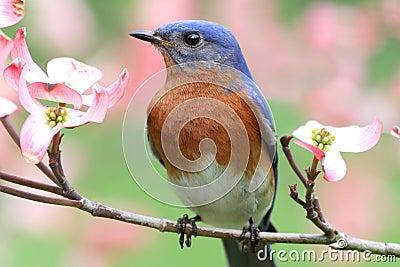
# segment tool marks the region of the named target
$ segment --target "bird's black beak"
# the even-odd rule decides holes
[[[135,31],[130,33],[130,36],[144,41],[149,42],[156,45],[163,45],[172,46],[172,44],[171,43],[167,41],[162,39],[160,35],[159,35],[153,31]]]

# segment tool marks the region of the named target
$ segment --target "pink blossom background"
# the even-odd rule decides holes
[[[103,125],[90,125],[67,132],[62,148],[66,173],[76,188],[84,195],[96,201],[142,214],[173,219],[188,211],[166,206],[150,198],[137,187],[126,169],[121,146],[121,131],[124,112],[133,94],[147,78],[164,68],[161,55],[148,44],[130,38],[128,32],[141,29],[154,29],[165,23],[185,19],[203,19],[218,22],[230,29],[238,39],[255,80],[268,99],[275,117],[278,135],[287,135],[311,118],[337,127],[351,124],[366,125],[377,115],[383,122],[385,132],[379,144],[370,151],[360,154],[345,154],[349,172],[339,183],[329,183],[321,179],[316,188],[326,216],[330,223],[338,229],[354,236],[378,241],[399,242],[400,234],[397,224],[400,217],[396,211],[400,198],[397,189],[400,185],[399,175],[400,142],[387,134],[391,126],[399,123],[400,77],[400,2],[395,0],[369,1],[297,1],[227,0],[205,1],[186,0],[156,1],[98,1],[60,0],[54,1],[36,0],[26,2],[25,18],[19,24],[4,31],[11,37],[20,26],[27,26],[28,40],[34,59],[43,67],[53,57],[70,56],[101,69],[104,75],[101,84],[107,84],[115,80],[122,68],[127,67],[132,75],[125,99],[109,113]],[[55,207],[0,195],[0,259],[4,266],[176,266],[222,266],[225,261],[219,240],[196,238],[192,248],[181,251],[178,247],[177,236],[172,234],[160,234],[153,230],[97,218],[70,208]],[[272,220],[280,232],[320,232],[305,219],[305,212],[289,199],[287,185],[297,183],[296,179],[281,154],[279,190]],[[26,177],[46,181],[31,165],[25,164],[11,139],[0,128],[0,168]],[[293,146],[293,150],[300,166],[306,168],[311,162],[311,154]],[[0,95],[16,100],[16,93],[0,80]],[[28,114],[22,110],[10,119],[19,127]],[[274,245],[274,249],[309,249],[313,246]],[[138,129],[137,140],[142,141],[142,129]],[[318,266],[322,263],[304,263],[304,266]],[[365,263],[342,263],[344,265],[360,265]],[[290,266],[290,263],[279,262],[279,266]]]

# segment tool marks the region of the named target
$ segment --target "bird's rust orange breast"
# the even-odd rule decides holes
[[[197,98],[203,98],[217,100],[233,110],[239,117],[245,127],[249,139],[250,155],[242,155],[250,158],[244,175],[251,178],[255,168],[260,159],[261,143],[261,137],[259,125],[255,116],[252,110],[243,99],[244,96],[239,93],[227,92],[225,89],[213,84],[198,82],[188,84],[182,85],[166,92],[161,96],[156,96],[157,100],[148,111],[147,125],[149,137],[154,147],[162,158],[165,164],[170,177],[176,177],[176,172],[182,171],[170,163],[164,152],[161,142],[161,131],[177,130],[176,129],[162,128],[168,116],[175,108],[180,106],[186,101]],[[231,141],[227,131],[221,124],[211,118],[201,117],[197,117],[185,123],[179,132],[179,148],[183,156],[190,160],[196,160],[201,156],[199,148],[202,139],[209,138],[213,140],[217,149],[215,158],[218,164],[222,166],[226,166],[230,160],[231,152]],[[214,108],[213,112],[226,112],[225,109]],[[230,121],[229,114],[226,114],[228,123],[235,123],[233,119]],[[196,113],[193,111],[187,110],[183,109],[181,112]],[[206,104],[199,108],[208,108]]]

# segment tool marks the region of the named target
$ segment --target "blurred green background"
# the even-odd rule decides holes
[[[380,241],[400,242],[399,215],[396,209],[400,201],[398,176],[400,152],[398,140],[387,134],[390,127],[398,122],[400,91],[400,2],[395,0],[371,1],[270,1],[184,0],[162,1],[37,0],[26,2],[25,18],[15,26],[3,30],[11,37],[18,27],[26,26],[28,31],[28,44],[35,61],[43,67],[53,57],[70,56],[101,69],[104,75],[101,84],[106,85],[115,80],[122,69],[127,66],[131,74],[131,81],[124,100],[109,112],[105,122],[101,125],[93,124],[67,131],[62,145],[65,170],[75,188],[89,199],[119,208],[155,217],[176,219],[188,210],[167,206],[146,195],[133,180],[125,164],[121,138],[124,112],[133,94],[146,79],[163,68],[162,56],[149,45],[130,38],[128,32],[140,29],[153,29],[165,23],[182,19],[204,19],[219,22],[232,30],[241,45],[251,71],[257,83],[267,97],[275,118],[278,136],[287,135],[308,120],[315,119],[324,124],[342,126],[351,124],[366,125],[377,115],[383,122],[385,133],[377,146],[370,151],[360,154],[344,154],[349,168],[346,177],[338,183],[329,183],[321,179],[316,188],[322,207],[329,222],[338,229],[356,237]],[[93,218],[88,214],[69,208],[51,206],[0,195],[0,266],[117,266],[224,266],[225,260],[220,240],[200,237],[195,239],[191,249],[179,249],[177,235],[99,218]],[[289,198],[287,186],[298,182],[280,152],[278,192],[272,220],[279,232],[320,233],[305,217],[305,212]],[[45,180],[33,167],[24,163],[8,136],[0,132],[0,168],[35,179]],[[292,149],[300,167],[306,168],[313,160],[310,154],[293,145]],[[365,266],[365,263],[325,262],[295,262],[299,266],[333,266],[340,265]],[[272,249],[279,250],[325,249],[321,246],[275,244]],[[143,126],[137,125],[137,135],[130,136],[139,147],[143,141]],[[19,128],[28,114],[21,108],[21,112],[11,118]],[[1,95],[16,99],[14,92],[1,82]],[[395,266],[389,263],[369,263],[375,266]],[[293,262],[278,262],[278,266],[292,266]]]

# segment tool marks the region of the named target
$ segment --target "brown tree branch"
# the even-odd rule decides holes
[[[317,213],[319,218],[322,222],[326,222],[325,216],[324,215],[320,206],[319,200],[317,196],[314,196],[314,202],[313,200],[314,208],[314,209]]]
[[[44,196],[27,192],[13,188],[7,186],[1,185],[0,186],[0,192],[4,193],[29,200],[45,203],[50,204],[80,208],[82,207],[82,203],[78,201],[62,198],[57,198]]]
[[[52,158],[50,158],[50,167],[53,172],[54,175],[60,184],[62,189],[63,189],[64,195],[67,198],[75,200],[80,200],[83,198],[72,186],[69,182],[64,175],[61,165],[61,153],[59,150],[56,155],[52,155]]]
[[[290,193],[290,197],[297,203],[305,209],[306,207],[306,202],[305,202],[301,199],[299,198],[297,190],[297,184],[293,184],[295,185],[289,185]]]
[[[308,219],[313,222],[313,224],[323,231],[329,239],[330,238],[334,238],[335,234],[336,231],[331,227],[329,223],[320,219],[319,214],[315,209],[314,200],[314,190],[315,182],[310,180],[307,185],[306,188],[306,204],[304,208],[307,212],[307,219]],[[319,213],[322,213],[321,209]]]
[[[293,136],[282,136],[280,140],[282,147],[282,149],[291,167],[295,173],[299,178],[303,185],[306,186],[307,182],[307,180],[300,170],[295,162],[292,154],[290,148],[290,142],[293,138]]]
[[[0,179],[8,182],[13,183],[32,188],[45,191],[56,194],[61,196],[65,196],[63,194],[63,190],[59,187],[54,186],[43,183],[42,183],[24,178],[11,174],[10,174],[0,171]]]
[[[103,204],[84,198],[80,201],[65,199],[58,199],[40,196],[3,186],[0,186],[0,191],[9,194],[22,198],[45,203],[75,207],[89,213],[95,217],[102,217],[151,228],[159,230],[161,232],[168,232],[177,233],[178,226],[176,221],[152,217],[133,213],[107,206]],[[394,255],[400,258],[400,244],[370,241],[349,236],[347,234],[338,232],[331,238],[323,234],[278,233],[260,232],[260,241],[264,241],[274,243],[303,244],[328,245],[334,248],[338,248],[347,250],[368,251],[372,253],[386,255]],[[238,240],[242,233],[241,230],[216,228],[203,226],[197,226],[197,230],[198,236],[236,240]],[[346,240],[347,244],[345,248],[336,246],[339,239]],[[191,232],[191,225],[187,224],[186,232]],[[249,238],[249,233],[247,233],[246,238]]]

